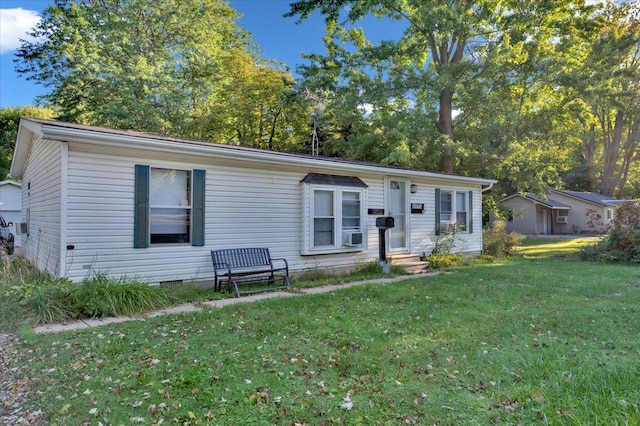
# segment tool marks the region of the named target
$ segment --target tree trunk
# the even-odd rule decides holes
[[[596,174],[595,159],[595,149],[596,145],[595,136],[595,125],[593,122],[590,126],[588,134],[584,136],[583,140],[583,144],[585,159],[585,163],[587,179],[587,188],[590,192],[596,190],[596,183],[595,178]]]
[[[620,146],[622,135],[624,112],[619,110],[616,114],[610,144],[606,145],[603,155],[604,159],[603,170],[601,178],[600,191],[602,195],[612,196],[615,188],[614,175],[618,158],[619,158]]]
[[[441,91],[439,99],[439,120],[438,124],[440,133],[446,137],[446,144],[441,147],[440,167],[440,171],[446,173],[454,173],[453,158],[453,151],[450,143],[453,139],[452,110],[452,105],[453,93],[451,89],[445,89]]]

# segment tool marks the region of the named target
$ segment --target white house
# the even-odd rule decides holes
[[[592,192],[583,192],[551,189],[549,195],[544,199],[532,193],[514,194],[501,200],[500,203],[512,213],[507,223],[507,232],[515,231],[526,234],[568,234],[584,232],[603,232],[614,219],[617,208],[624,202],[635,202],[635,200],[620,200]]]
[[[438,238],[436,223],[457,223],[465,227],[457,236],[459,252],[476,255],[482,249],[482,193],[496,181],[329,158],[276,152],[44,120],[21,119],[10,175],[22,180],[22,221],[27,223],[29,233],[21,236],[24,255],[38,268],[79,281],[92,272],[142,278],[151,283],[181,280],[209,280],[214,276],[209,251],[218,248],[268,247],[273,257],[286,257],[292,271],[320,268],[347,268],[379,258],[379,232],[376,226],[376,217],[393,216],[396,224],[385,239],[388,254],[429,254]]]
[[[21,184],[22,183],[10,180],[0,181],[0,214],[5,220],[7,222],[15,223],[20,221],[21,217]],[[12,225],[10,233],[15,236],[15,225]],[[20,245],[19,238],[15,242],[16,247]]]
[[[21,184],[22,183],[10,180],[0,181],[0,215],[8,222],[15,222],[20,221],[21,215]]]

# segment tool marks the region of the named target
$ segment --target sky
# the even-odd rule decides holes
[[[229,0],[230,6],[240,12],[243,16],[238,22],[239,26],[251,32],[265,59],[281,60],[294,72],[296,65],[304,63],[300,53],[324,53],[322,38],[324,31],[324,22],[321,16],[315,15],[299,24],[296,24],[296,18],[284,18],[283,14],[289,11],[289,3],[294,0]],[[24,38],[27,31],[38,23],[42,11],[54,0],[0,0],[0,108],[8,107],[34,105],[36,96],[46,93],[46,89],[16,74],[13,61],[16,50],[20,45],[19,39]]]

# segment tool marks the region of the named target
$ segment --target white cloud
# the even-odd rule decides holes
[[[27,32],[37,25],[41,19],[37,11],[31,10],[26,10],[22,8],[13,8],[9,9],[0,9],[0,54],[4,54],[12,51],[18,48],[21,44],[20,39],[29,39]]]

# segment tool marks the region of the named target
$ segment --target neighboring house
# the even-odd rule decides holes
[[[634,201],[632,200],[618,200],[592,192],[582,192],[552,189],[545,200],[531,193],[519,194],[512,195],[499,202],[511,212],[507,224],[507,231],[514,231],[526,234],[568,234],[584,232],[602,232],[615,216],[615,212],[618,206],[625,201]]]
[[[37,268],[78,281],[94,272],[141,278],[153,283],[184,280],[210,280],[213,276],[209,250],[242,247],[268,247],[273,257],[287,258],[291,271],[350,268],[379,258],[377,217],[392,215],[396,226],[387,232],[387,253],[430,253],[438,239],[436,223],[456,222],[465,227],[456,237],[460,253],[479,254],[482,247],[482,193],[496,182],[492,180],[435,173],[360,162],[263,150],[43,120],[21,119],[10,175],[22,180],[22,221],[27,223],[28,233],[22,236],[23,253]]]
[[[22,183],[10,180],[0,181],[0,215],[7,223],[10,222],[14,224],[9,231],[12,235],[15,235],[15,223],[21,221],[21,201],[22,197],[21,192],[21,184]],[[15,239],[16,246],[20,245],[19,239]]]

